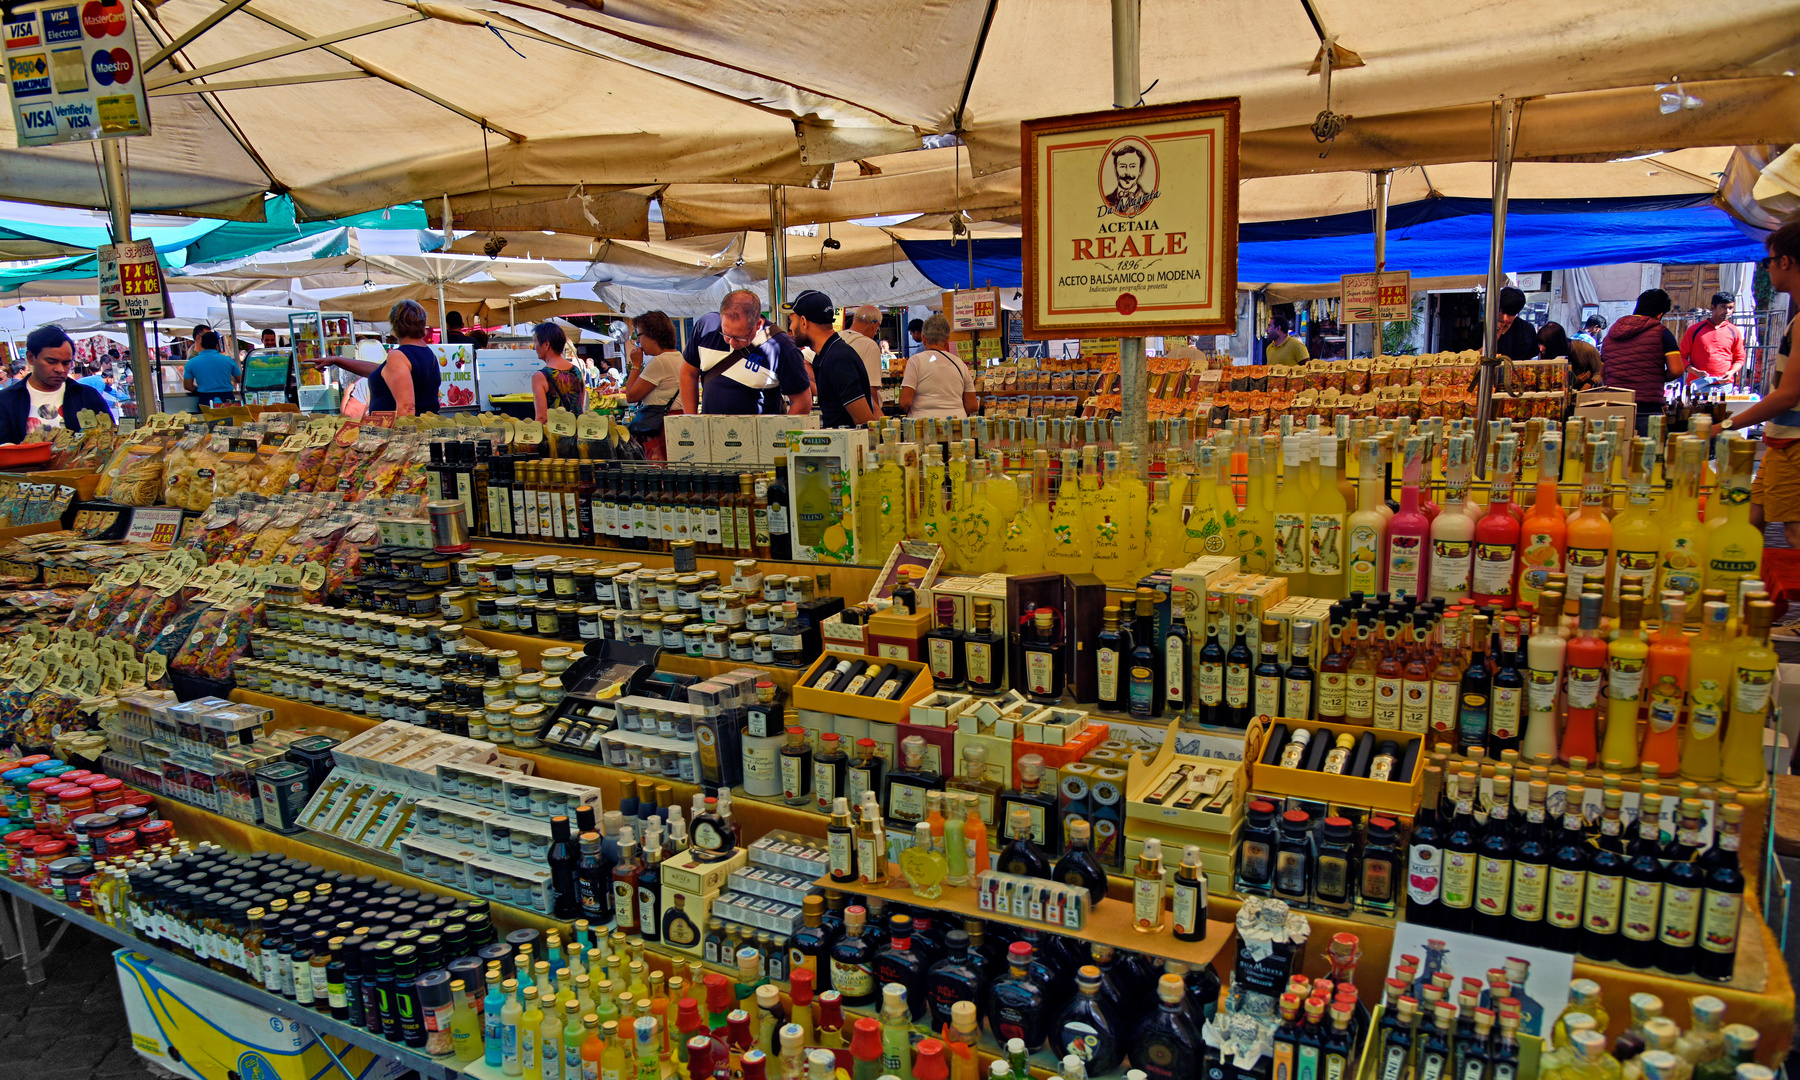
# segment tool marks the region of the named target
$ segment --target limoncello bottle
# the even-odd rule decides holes
[[[1066,574],[1090,573],[1093,564],[1091,537],[1084,501],[1091,478],[1078,472],[1076,451],[1064,449],[1061,453],[1062,473],[1051,514],[1044,563],[1045,571]]]
[[[1137,446],[1126,442],[1120,449],[1120,472],[1117,477],[1121,483],[1130,535],[1126,546],[1134,552],[1134,564],[1143,557],[1148,514],[1149,491],[1137,461]],[[1109,473],[1108,482],[1112,483],[1113,477]]]
[[[999,451],[990,451],[987,456],[988,470],[987,497],[1000,512],[1002,522],[1010,520],[1019,508],[1019,494],[1005,465],[1005,455]]]
[[[1005,525],[1001,545],[1003,568],[1010,575],[1043,573],[1046,547],[1046,534],[1038,519],[1036,504],[1040,501],[1032,490],[1032,476],[1021,474],[1012,478],[1018,498],[1018,508]]]
[[[949,487],[948,504],[944,520],[944,527],[949,537],[946,553],[948,569],[958,573],[968,573],[962,535],[967,500],[968,474],[969,464],[965,445],[960,442],[950,443],[950,457],[946,467],[946,479]]]
[[[1038,449],[1033,452],[1032,469],[1033,483],[1031,509],[1040,531],[1045,537],[1049,536],[1051,508],[1049,476],[1050,468],[1048,450]]]
[[[871,454],[871,467],[865,470],[861,478],[858,493],[858,526],[861,538],[867,546],[863,549],[870,561],[885,558],[895,545],[906,537],[907,518],[904,474],[896,459],[897,449],[891,448]]]
[[[1280,440],[1286,476],[1274,496],[1274,573],[1288,577],[1290,594],[1304,596],[1315,595],[1311,587],[1309,564],[1309,512],[1313,496],[1309,493],[1303,480],[1312,451],[1313,436],[1304,432]]]
[[[1770,647],[1769,634],[1773,616],[1773,604],[1761,598],[1747,603],[1742,635],[1733,648],[1734,670],[1730,712],[1721,747],[1721,777],[1727,784],[1740,789],[1753,789],[1761,786],[1766,776],[1763,751],[1764,736],[1777,666],[1777,655]],[[1751,446],[1746,440],[1734,440],[1732,466],[1735,473],[1737,445]]]
[[[1755,442],[1740,438],[1730,439],[1717,501],[1723,504],[1723,514],[1707,539],[1708,562],[1705,588],[1725,590],[1728,602],[1734,605],[1741,603],[1740,584],[1747,579],[1760,579],[1764,537],[1749,521],[1749,502],[1756,449]]]
[[[1725,639],[1731,606],[1721,602],[1704,603],[1699,639],[1691,648],[1687,687],[1688,721],[1683,733],[1679,761],[1680,777],[1699,783],[1712,783],[1720,779],[1722,763],[1722,737],[1729,708],[1734,669],[1732,643]]]
[[[1274,536],[1273,517],[1263,498],[1265,489],[1264,466],[1264,441],[1251,437],[1246,444],[1246,463],[1248,476],[1245,505],[1239,512],[1231,529],[1230,546],[1227,553],[1241,557],[1245,572],[1267,574],[1274,570]],[[1303,594],[1290,587],[1290,594]]]
[[[1612,592],[1616,596],[1622,584],[1636,580],[1646,588],[1653,588],[1662,545],[1662,529],[1653,513],[1649,479],[1650,462],[1654,452],[1653,444],[1646,438],[1634,438],[1628,443],[1625,473],[1628,490],[1626,506],[1612,521],[1614,544]]]
[[[1140,578],[1159,570],[1180,568],[1186,561],[1181,553],[1184,537],[1182,519],[1183,507],[1181,499],[1171,493],[1176,480],[1156,480],[1151,483],[1151,497],[1146,526],[1144,553],[1133,579]]]
[[[951,518],[944,504],[946,470],[942,458],[942,448],[934,443],[924,447],[924,462],[919,492],[918,525],[918,539],[938,544],[944,548],[946,561],[954,565],[961,555],[952,550]]]
[[[1379,499],[1380,471],[1376,464],[1379,448],[1377,440],[1367,439],[1357,442],[1351,458],[1357,462],[1357,491],[1356,510],[1347,517],[1347,591],[1359,591],[1370,597],[1383,589],[1384,552],[1386,548],[1387,517],[1374,508]],[[1407,594],[1418,596],[1416,587]]]
[[[1193,506],[1181,528],[1182,536],[1181,552],[1190,561],[1204,556],[1224,554],[1227,544],[1227,516],[1234,521],[1237,516],[1235,499],[1231,498],[1230,483],[1221,484],[1219,479],[1220,467],[1218,448],[1209,440],[1197,446],[1195,470],[1188,488],[1192,498]],[[1227,500],[1228,505],[1221,505],[1220,499]]]
[[[1007,519],[988,494],[996,484],[988,478],[987,463],[977,461],[970,466],[966,507],[961,513],[960,543],[967,572],[973,574],[985,574],[998,571],[1004,559],[1002,548]],[[1010,491],[1012,486],[1009,480],[1003,485]]]
[[[1338,440],[1333,434],[1316,436],[1317,453],[1310,469],[1319,475],[1308,508],[1308,570],[1311,583],[1310,595],[1326,599],[1342,599],[1346,594],[1346,523],[1348,507],[1343,490],[1339,487]]]

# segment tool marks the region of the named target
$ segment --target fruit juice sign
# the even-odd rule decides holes
[[[1239,101],[1233,98],[1030,120],[1023,123],[1023,250],[1026,287],[1024,335],[1029,339],[1235,332]]]
[[[4,26],[4,54],[18,146],[27,147],[65,142],[150,134],[150,120],[137,50],[136,19],[127,0],[53,0],[13,6]]]
[[[437,357],[440,371],[439,408],[457,408],[473,406],[476,401],[475,360],[473,347],[466,344],[431,345]]]

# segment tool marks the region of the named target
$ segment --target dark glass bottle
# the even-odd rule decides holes
[[[1291,632],[1290,661],[1282,676],[1282,715],[1295,719],[1312,719],[1316,675],[1310,664],[1311,642],[1314,624],[1304,621],[1294,621]]]
[[[774,459],[774,474],[767,487],[770,546],[770,559],[775,560],[792,560],[791,512],[789,496],[787,461],[785,454],[775,454]]]
[[[637,913],[639,924],[639,934],[647,943],[660,944],[660,935],[663,895],[661,869],[663,848],[660,828],[652,828],[646,837],[643,852],[643,865],[637,884]]]
[[[1107,605],[1102,612],[1102,629],[1095,643],[1097,694],[1096,709],[1108,712],[1125,712],[1128,706],[1126,670],[1128,658],[1132,651],[1131,636],[1121,629],[1120,611],[1116,605]]]
[[[1240,730],[1247,728],[1252,712],[1251,692],[1253,659],[1249,642],[1251,625],[1247,619],[1237,617],[1234,621],[1234,641],[1226,653],[1223,684],[1223,711],[1216,715],[1215,724]]]
[[[638,857],[634,829],[628,825],[620,829],[619,847],[620,857],[613,869],[612,889],[613,893],[615,926],[629,934],[637,934],[639,926],[637,915],[637,887],[642,871],[642,865]]]
[[[998,694],[1005,684],[1007,673],[1007,643],[1005,635],[993,627],[993,610],[991,601],[978,599],[972,603],[972,627],[964,633],[962,645],[968,690],[976,694]]]
[[[1221,614],[1217,600],[1209,597],[1206,641],[1200,650],[1196,670],[1194,694],[1195,700],[1195,718],[1200,724],[1219,725],[1224,724],[1223,707],[1224,671],[1226,652],[1220,640]]]
[[[1008,971],[994,980],[989,988],[987,1017],[995,1038],[1004,1046],[1009,1039],[1020,1039],[1029,1053],[1044,1045],[1050,1019],[1047,1006],[1048,990],[1032,972],[1033,948],[1027,941],[1016,941],[1008,948]]]
[[[1122,1060],[1124,1049],[1114,1020],[1101,996],[1101,973],[1097,966],[1085,965],[1076,974],[1076,993],[1060,1012],[1054,1025],[1055,1047],[1066,1050],[1082,1060],[1085,1070],[1092,1076],[1108,1075],[1116,1069]]]
[[[1422,1024],[1419,1038],[1417,1075],[1422,1078],[1429,1077],[1444,1078],[1452,1076],[1453,1048],[1453,1020],[1456,1007],[1448,1002],[1439,1001],[1434,1006],[1433,1015],[1429,1024]]]
[[[1357,882],[1356,905],[1360,910],[1391,916],[1396,911],[1401,890],[1406,878],[1406,856],[1398,847],[1397,824],[1393,819],[1377,815],[1369,819],[1365,833]]]
[[[552,914],[559,920],[572,920],[582,916],[579,889],[576,879],[577,848],[571,836],[571,828],[568,816],[558,815],[551,818],[552,838],[548,853],[548,863],[551,874],[552,902]]]
[[[874,976],[874,963],[877,947],[864,934],[866,909],[859,905],[852,905],[844,911],[845,929],[843,936],[834,943],[831,949],[831,987],[841,995],[844,1006],[865,1006],[877,999],[879,985]]]
[[[813,759],[812,772],[812,785],[816,808],[821,813],[830,813],[837,799],[845,795],[845,786],[850,758],[843,748],[843,737],[834,731],[821,735],[821,749]]]
[[[1527,814],[1516,830],[1513,857],[1510,911],[1511,930],[1507,940],[1536,941],[1544,940],[1548,888],[1551,880],[1550,864],[1554,835],[1548,823],[1546,806],[1548,787],[1545,781],[1533,781],[1528,786]]]
[[[1284,671],[1279,659],[1280,624],[1274,619],[1263,619],[1260,625],[1259,640],[1260,661],[1252,671],[1252,714],[1272,717],[1293,716],[1288,712],[1284,712],[1281,697]]]
[[[1332,605],[1328,620],[1329,635],[1326,653],[1319,665],[1316,699],[1316,717],[1320,721],[1342,723],[1347,715],[1348,674],[1351,660],[1351,651],[1347,634],[1348,622],[1347,608],[1341,602]]]
[[[1108,877],[1091,851],[1091,825],[1083,819],[1073,818],[1067,823],[1068,847],[1053,869],[1051,877],[1058,881],[1086,888],[1096,906],[1107,897]]]
[[[1729,981],[1736,961],[1738,930],[1744,911],[1744,869],[1738,862],[1738,844],[1744,821],[1744,807],[1737,803],[1727,803],[1720,807],[1718,835],[1702,864],[1706,871],[1706,890],[1700,912],[1700,946],[1694,958],[1694,973],[1702,978],[1722,982]]]
[[[912,1017],[916,1021],[925,1015],[928,1006],[924,987],[927,966],[922,956],[913,950],[913,929],[910,915],[896,914],[889,918],[889,941],[874,957],[874,971],[876,982],[883,986],[894,982],[904,986]]]
[[[1525,693],[1520,651],[1520,624],[1517,616],[1507,616],[1499,633],[1499,659],[1491,679],[1489,732],[1486,744],[1488,757],[1497,758],[1504,750],[1519,750],[1521,738]]]
[[[878,796],[884,794],[885,762],[877,753],[878,745],[872,738],[865,737],[858,740],[855,747],[855,757],[848,767],[845,780],[845,794],[851,806],[859,806],[864,792],[875,792]]]
[[[814,802],[812,791],[812,772],[813,756],[807,729],[802,726],[792,726],[786,729],[787,743],[779,752],[779,772],[783,793],[783,801],[789,806],[804,806]]]
[[[955,599],[947,595],[939,595],[935,603],[936,624],[925,634],[926,658],[935,688],[942,690],[957,690],[963,687],[967,679],[966,660],[962,644],[962,635],[955,627]]]
[[[1170,716],[1187,717],[1194,707],[1194,639],[1188,629],[1187,618],[1192,596],[1187,589],[1177,584],[1169,593],[1169,628],[1162,638],[1163,707]]]
[[[803,924],[790,938],[788,943],[789,972],[804,969],[814,972],[816,990],[820,992],[833,988],[830,979],[831,970],[829,951],[834,939],[823,925],[824,897],[809,896],[803,899]]]
[[[1063,644],[1059,631],[1056,610],[1040,606],[1031,616],[1030,629],[1021,645],[1022,661],[1025,685],[1023,689],[1029,699],[1040,704],[1057,704],[1061,702],[1064,683]]]
[[[1475,901],[1470,930],[1493,938],[1506,938],[1510,922],[1509,905],[1514,853],[1511,818],[1511,780],[1503,775],[1493,779],[1492,801],[1488,813],[1488,819],[1477,847],[1478,857]]]
[[[1544,946],[1558,951],[1576,953],[1581,946],[1583,905],[1591,849],[1586,840],[1585,821],[1581,812],[1581,804],[1586,788],[1572,783],[1567,790],[1564,817],[1550,856],[1549,879],[1545,905]]]
[[[1311,901],[1315,866],[1311,839],[1311,818],[1304,810],[1294,809],[1281,814],[1272,881],[1272,893],[1275,898],[1304,906]]]
[[[1048,859],[1032,838],[1032,822],[1030,809],[1023,805],[1014,805],[1007,819],[1007,832],[1011,838],[999,855],[997,867],[1001,872],[1029,877],[1052,878],[1052,869]]]
[[[1275,851],[1278,841],[1274,804],[1260,799],[1251,802],[1246,810],[1246,818],[1236,864],[1235,884],[1237,891],[1266,896],[1270,894],[1273,876]]]
[[[1333,816],[1322,821],[1316,845],[1313,904],[1324,911],[1342,913],[1350,911],[1353,903],[1358,866],[1353,826],[1348,818]]]
[[[1057,825],[1057,798],[1054,790],[1047,791],[1043,789],[1044,763],[1041,755],[1027,754],[1018,758],[1015,766],[1016,786],[1001,793],[996,810],[997,818],[1006,825],[1002,839],[1012,839],[1013,809],[1022,806],[1029,813],[1031,839],[1048,855],[1055,856],[1061,848],[1062,831]]]
[[[1459,689],[1459,706],[1457,736],[1457,751],[1466,753],[1471,748],[1486,748],[1490,723],[1491,673],[1486,651],[1488,646],[1488,618],[1479,614],[1472,617],[1470,663],[1463,673]]]
[[[945,936],[948,954],[926,971],[923,996],[930,1009],[931,1030],[940,1031],[951,1022],[953,1005],[960,1001],[971,1001],[979,1006],[987,1000],[986,989],[987,980],[971,949],[969,934],[962,930],[951,930]]]
[[[1629,967],[1648,968],[1657,962],[1656,940],[1664,883],[1662,865],[1658,857],[1660,850],[1660,813],[1662,796],[1652,793],[1643,796],[1638,813],[1638,834],[1633,842],[1624,868],[1623,893],[1619,923],[1619,952],[1615,959]]]
[[[1133,633],[1133,647],[1129,657],[1127,687],[1129,714],[1135,718],[1156,718],[1162,716],[1163,696],[1163,658],[1156,642],[1155,590],[1140,587],[1137,597],[1137,620]]]
[[[1200,866],[1200,849],[1190,844],[1185,850],[1172,880],[1172,932],[1177,940],[1193,942],[1203,940],[1207,932],[1208,904],[1208,888],[1204,873]],[[1104,894],[1107,882],[1103,875],[1099,883],[1100,893]]]
[[[1157,993],[1159,1007],[1137,1025],[1130,1042],[1129,1054],[1131,1066],[1142,1071],[1152,1080],[1189,1080],[1196,1072],[1195,1066],[1202,1058],[1204,1046],[1186,1011],[1186,990],[1181,978],[1165,974],[1158,982]]]
[[[1611,961],[1617,957],[1621,948],[1620,925],[1625,887],[1625,828],[1621,815],[1622,791],[1610,790],[1604,793],[1604,808],[1599,831],[1589,852],[1582,912],[1582,930],[1580,940],[1580,956],[1599,961]]]
[[[1672,975],[1687,975],[1693,971],[1699,940],[1707,871],[1701,863],[1700,831],[1703,824],[1701,803],[1696,799],[1683,799],[1680,805],[1676,840],[1681,850],[1678,856],[1665,863],[1663,893],[1658,923],[1656,967]]]
[[[1460,775],[1449,782],[1455,785],[1454,813],[1444,831],[1438,920],[1434,925],[1444,929],[1469,932],[1473,923],[1478,864],[1477,846],[1480,836],[1473,813],[1474,783]]]
[[[927,813],[927,791],[943,791],[944,781],[941,774],[928,768],[925,759],[926,743],[922,736],[912,735],[901,739],[901,767],[888,771],[884,781],[883,809],[887,818],[912,825],[925,820]]]

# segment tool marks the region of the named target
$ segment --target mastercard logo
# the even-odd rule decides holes
[[[118,0],[107,2],[100,0],[91,0],[82,7],[81,14],[82,26],[89,37],[98,38],[123,34],[127,26],[126,5]]]
[[[91,70],[97,82],[101,85],[122,85],[131,81],[134,73],[134,63],[131,55],[124,47],[108,50],[98,50],[92,55]]]

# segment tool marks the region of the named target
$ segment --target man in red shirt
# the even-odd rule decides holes
[[[1728,388],[1735,380],[1746,359],[1743,333],[1729,320],[1735,309],[1735,296],[1727,291],[1713,294],[1711,305],[1711,318],[1694,323],[1682,336],[1680,350],[1692,373],[1691,384],[1696,391],[1704,392],[1717,388]]]

